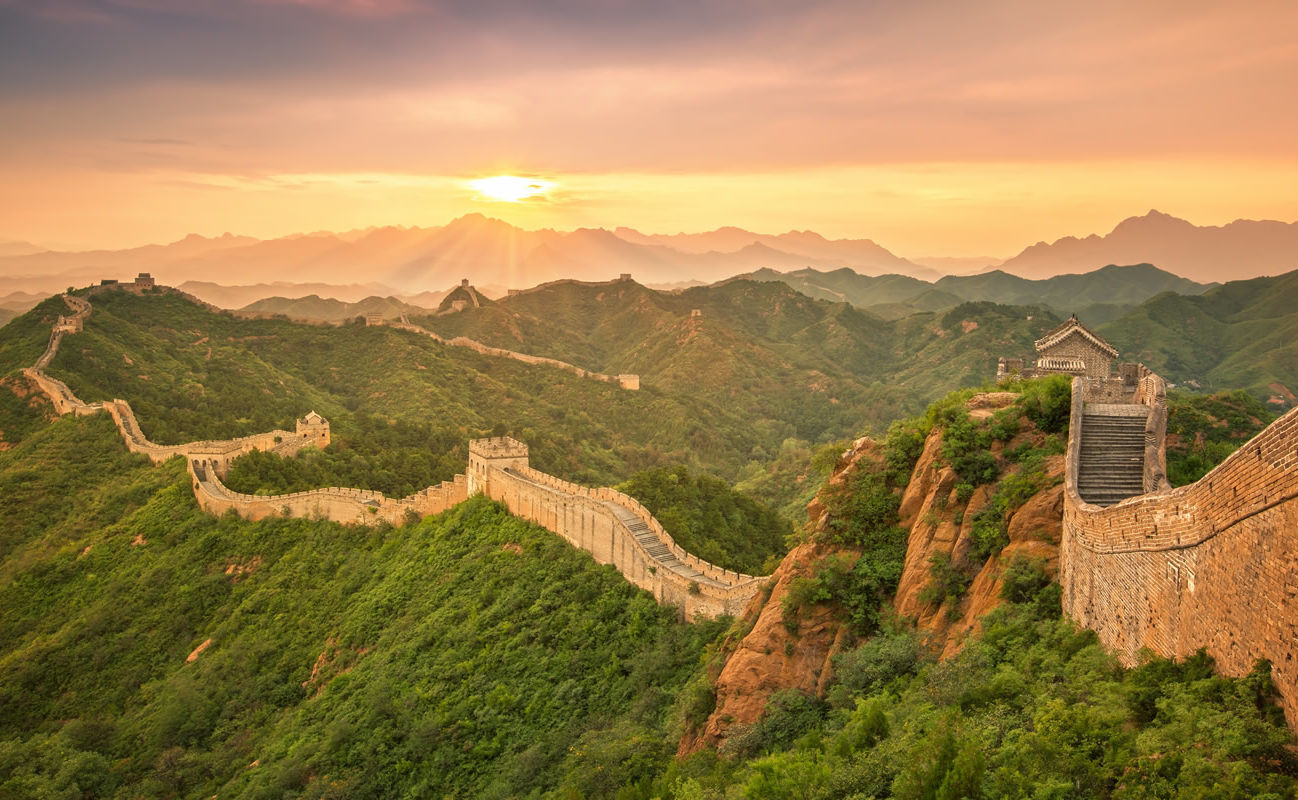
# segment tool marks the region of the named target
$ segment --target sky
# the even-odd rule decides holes
[[[451,0],[0,0],[0,237],[62,248],[121,247],[228,231],[261,237],[392,224],[431,226],[475,210],[526,227],[620,226],[665,234],[735,225],[767,233],[810,228],[832,237],[870,238],[904,256],[1010,256],[1035,241],[1107,231],[1122,219],[1155,208],[1203,225],[1243,218],[1298,219],[1298,2],[1282,1],[1005,2],[689,0]],[[493,175],[518,175],[551,187],[518,203],[489,198],[472,182]]]

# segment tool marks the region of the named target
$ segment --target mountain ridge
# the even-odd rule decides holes
[[[1280,274],[1298,268],[1298,222],[1239,219],[1221,226],[1199,226],[1168,214],[1152,209],[1144,215],[1123,219],[1106,235],[1066,236],[1049,243],[1041,240],[1000,264],[1001,270],[1024,277],[1037,278],[1091,267],[1096,264],[1148,262],[1186,278],[1205,282]]]

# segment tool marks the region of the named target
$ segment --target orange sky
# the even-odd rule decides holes
[[[437,225],[468,211],[482,211],[526,227],[619,226],[664,233],[736,225],[766,232],[811,228],[832,237],[869,237],[901,255],[1010,255],[1037,240],[1106,231],[1122,218],[1154,208],[1206,225],[1246,218],[1298,219],[1298,36],[1298,4],[1173,2],[1051,4],[1031,2],[785,3],[744,0],[640,3],[595,0],[421,3],[414,0],[54,0],[0,0],[0,236],[62,247],[123,246],[229,231],[260,236],[388,224]],[[556,185],[547,196],[520,203],[489,202],[467,185],[472,178],[504,173],[540,177]]]

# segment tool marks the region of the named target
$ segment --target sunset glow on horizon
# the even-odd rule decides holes
[[[529,199],[541,197],[555,186],[553,182],[510,175],[499,175],[472,180],[469,183],[483,198],[500,202],[517,203]]]
[[[323,0],[172,3],[165,0],[0,0],[0,170],[0,237],[69,249],[117,248],[227,232],[263,237],[388,225],[434,226],[477,211],[528,228],[628,227],[650,232],[703,231],[731,225],[764,232],[811,229],[833,238],[867,238],[909,256],[1009,256],[1035,241],[1107,231],[1120,220],[1155,208],[1205,226],[1241,218],[1298,220],[1298,109],[1291,99],[1298,77],[1298,5],[1267,0],[1236,8],[1221,4],[1104,2],[1063,8],[1031,2],[879,4],[829,0],[806,3],[505,3]]]

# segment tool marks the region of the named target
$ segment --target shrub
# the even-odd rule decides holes
[[[929,580],[918,596],[921,602],[930,606],[936,606],[949,599],[956,603],[966,593],[970,578],[954,565],[949,553],[940,551],[932,554],[929,560]]]
[[[1067,431],[1071,412],[1071,377],[1064,375],[1053,375],[1043,378],[1024,382],[1018,403],[1024,414],[1041,430],[1048,433],[1058,433]]]
[[[1001,575],[1002,583],[1000,597],[1008,602],[1031,606],[1036,614],[1044,618],[1058,617],[1061,612],[1061,586],[1045,571],[1045,560],[1041,558],[1030,558],[1017,554],[1009,561]]]
[[[834,660],[836,682],[855,694],[871,694],[881,690],[896,679],[913,674],[918,670],[925,657],[918,634],[913,631],[877,635],[856,649],[839,654]]]

